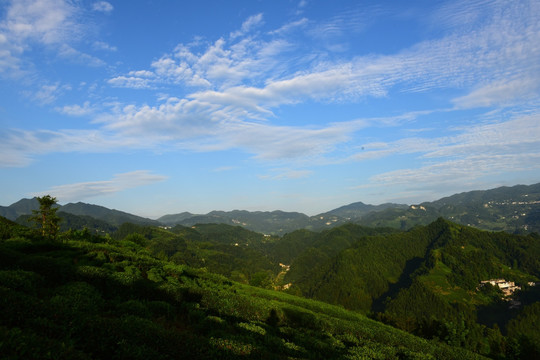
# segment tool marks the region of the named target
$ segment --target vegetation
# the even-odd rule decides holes
[[[369,319],[360,314],[320,302],[238,283],[221,276],[155,257],[148,247],[152,240],[132,233],[119,240],[87,233],[83,238],[71,238],[72,234],[61,234],[62,242],[51,240],[2,218],[2,239],[0,243],[0,307],[0,352],[4,358],[79,359],[174,359],[178,358],[201,359],[228,358],[278,359],[282,358],[315,359],[341,358],[346,359],[379,358],[386,359],[473,359],[479,356],[460,348],[452,347],[436,341],[428,341]]]
[[[530,282],[537,282],[540,275],[540,239],[537,235],[519,236],[506,233],[491,233],[451,223],[441,218],[426,227],[417,227],[407,232],[377,236],[365,236],[333,257],[322,257],[327,252],[309,248],[291,264],[291,274],[300,260],[299,268],[306,269],[306,258],[310,258],[313,263],[319,262],[319,266],[310,268],[292,284],[291,292],[355,310],[401,329],[429,339],[435,339],[485,355],[497,358],[537,358],[540,354],[540,348],[534,346],[539,330],[533,325],[536,312],[529,309],[540,300],[538,288],[526,286]],[[510,308],[511,302],[503,298],[501,291],[492,287],[478,288],[481,280],[503,278],[521,285],[524,290],[512,296],[521,302],[521,306]]]
[[[40,229],[42,236],[48,239],[55,239],[59,230],[59,223],[61,219],[55,212],[59,209],[55,206],[57,202],[56,198],[50,196],[50,195],[46,195],[42,197],[37,197],[40,206],[38,210],[33,211],[34,216],[29,219],[33,221],[37,224]]]
[[[164,226],[116,211],[79,203],[70,207],[80,213],[57,211],[56,200],[50,196],[19,203],[8,211],[20,215],[16,223],[0,216],[0,303],[4,311],[0,316],[0,353],[9,358],[100,358],[385,358],[472,358],[485,356],[497,359],[540,359],[540,306],[540,236],[534,232],[519,236],[508,232],[487,232],[438,218],[425,225],[409,226],[412,218],[421,223],[443,209],[462,212],[462,221],[471,202],[509,206],[502,192],[475,192],[470,200],[460,194],[437,202],[398,210],[386,205],[377,210],[378,216],[406,210],[413,217],[388,218],[387,227],[370,228],[349,222],[320,232],[303,228],[280,236],[249,231],[244,224],[203,224]],[[479,282],[500,277],[519,286],[506,296],[499,287]],[[370,206],[352,204],[337,210],[348,216],[358,211],[367,212]],[[30,215],[20,216],[34,205],[35,228],[28,228]],[[483,220],[491,208],[482,205],[477,210]],[[114,219],[113,223],[84,214],[89,209],[97,216]],[[275,224],[290,215],[275,211]],[[324,221],[338,217],[329,213],[318,219]],[[509,188],[516,194],[533,188]],[[235,216],[251,216],[248,212],[234,212]],[[122,218],[137,221],[119,223]]]

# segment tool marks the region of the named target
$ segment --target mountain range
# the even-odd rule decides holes
[[[540,232],[540,183],[531,185],[518,185],[511,187],[501,187],[488,190],[464,192],[434,201],[412,205],[388,203],[379,205],[373,205],[356,202],[313,216],[297,212],[273,211],[247,211],[243,210],[223,211],[213,211],[206,214],[194,214],[187,212],[165,215],[155,220],[150,219],[96,205],[79,202],[60,206],[59,213],[67,213],[78,216],[88,216],[116,227],[126,222],[143,225],[172,226],[178,225],[189,226],[206,223],[219,223],[245,227],[250,230],[266,234],[281,235],[299,229],[307,229],[315,231],[327,229],[350,222],[372,227],[389,227],[404,230],[409,229],[417,225],[426,225],[441,217],[445,218],[460,224],[467,225],[486,230],[517,233]],[[29,214],[40,206],[35,198],[21,200],[9,206],[0,206],[0,215],[12,220]],[[77,223],[84,224],[89,223],[89,219]]]

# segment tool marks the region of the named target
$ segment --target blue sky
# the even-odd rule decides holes
[[[356,201],[374,204],[386,202],[412,203],[433,200],[458,192],[540,182],[540,1],[305,1],[103,1],[17,0],[0,2],[0,187],[0,204],[6,206],[22,198],[46,194],[56,196],[61,204],[82,201],[151,217],[186,211],[197,213],[232,209],[300,211],[312,215]]]

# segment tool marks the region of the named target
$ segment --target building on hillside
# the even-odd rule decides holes
[[[501,290],[505,296],[511,296],[515,291],[520,290],[521,290],[521,286],[516,286],[514,282],[510,281],[506,281],[505,279],[491,279],[489,280],[481,281],[480,287],[481,286],[482,286],[488,283],[489,283],[493,286],[498,286]]]

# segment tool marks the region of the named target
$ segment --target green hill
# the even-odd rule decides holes
[[[20,226],[3,220],[4,236],[0,243],[0,352],[5,359],[179,359],[329,359],[333,358],[350,359],[372,358],[389,359],[473,359],[481,357],[461,348],[449,346],[437,341],[428,341],[339,307],[274,291],[244,285],[204,270],[198,270],[154,257],[148,247],[126,239],[120,240],[92,235],[77,239],[71,234],[63,234],[62,241],[53,242],[22,236],[6,237],[21,230]],[[133,241],[142,238],[132,235]]]
[[[102,206],[95,205],[79,202],[77,203],[71,203],[61,206],[60,211],[81,216],[90,216],[99,220],[105,221],[114,226],[119,226],[126,222],[144,225],[161,225],[158,221],[153,220],[131,214],[121,211],[112,209],[112,210]]]
[[[373,227],[380,226],[388,226],[405,230],[417,225],[427,225],[440,216],[457,223],[486,230],[526,234],[532,232],[540,232],[540,183],[532,185],[518,185],[511,187],[503,187],[482,191],[473,191],[457,194],[431,202],[426,202],[403,209],[395,207],[376,212],[371,212],[355,220],[360,224]]]
[[[177,225],[191,226],[196,224],[213,223],[219,223],[237,226],[242,226],[253,231],[268,234],[283,234],[309,225],[310,221],[309,217],[304,214],[296,212],[273,211],[269,212],[257,211],[253,212],[241,210],[236,210],[232,211],[213,211],[205,215],[195,215],[188,217],[186,213],[171,215],[166,215],[157,220],[169,225]]]
[[[291,292],[358,311],[402,329],[429,338],[445,339],[446,342],[497,357],[503,351],[501,343],[502,333],[506,333],[513,339],[521,339],[520,347],[534,358],[540,354],[540,348],[532,340],[538,337],[538,330],[531,332],[535,335],[506,332],[510,329],[519,329],[515,322],[523,323],[525,318],[520,320],[519,313],[525,313],[540,300],[539,289],[527,286],[531,282],[537,282],[540,277],[540,237],[534,234],[522,236],[500,232],[496,233],[483,231],[449,222],[441,218],[426,226],[418,226],[406,232],[374,236],[362,236],[351,245],[343,249],[333,256],[325,256],[328,252],[313,248],[307,250],[292,262],[290,271],[284,280],[292,283]],[[488,286],[480,288],[481,281],[500,278],[517,283],[522,289],[511,297],[521,302],[521,306],[511,309],[511,302],[500,300],[503,296],[499,290]],[[342,235],[338,233],[335,240],[339,243]],[[346,235],[347,239],[355,239],[354,235]]]
[[[4,217],[10,220],[16,220],[19,216],[24,215],[28,215],[32,213],[32,210],[36,210],[39,209],[39,201],[35,198],[30,199],[22,199],[14,203],[9,206],[0,206],[0,216]]]

